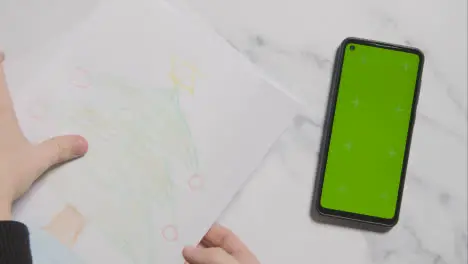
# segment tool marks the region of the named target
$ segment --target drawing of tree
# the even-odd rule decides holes
[[[86,75],[87,87],[80,91],[79,98],[70,97],[58,103],[47,104],[46,118],[60,122],[60,126],[79,129],[88,133],[86,136],[90,142],[90,149],[88,155],[74,168],[80,175],[62,175],[52,178],[51,182],[78,214],[83,216],[87,225],[97,226],[112,244],[136,263],[153,263],[157,255],[156,240],[161,238],[161,225],[169,224],[173,217],[174,189],[183,187],[175,185],[175,179],[187,179],[198,172],[198,164],[196,150],[187,122],[179,104],[179,93],[184,91],[176,86],[164,89],[156,87],[134,87],[127,80],[103,73],[95,73],[80,67],[80,71]],[[61,223],[52,225],[47,230],[60,240],[64,240],[72,228],[76,230],[76,223],[65,226]]]

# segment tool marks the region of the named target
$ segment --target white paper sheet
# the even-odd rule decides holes
[[[181,250],[184,245],[196,244],[224,209],[268,151],[269,147],[289,124],[297,109],[296,104],[257,74],[254,68],[222,39],[200,22],[160,0],[143,0],[135,1],[116,0],[104,1],[88,19],[80,25],[40,73],[16,94],[17,112],[23,129],[31,140],[40,140],[58,133],[76,133],[85,136],[89,142],[89,153],[83,158],[56,169],[40,181],[29,195],[16,206],[15,217],[30,226],[33,254],[37,264],[72,263],[145,263],[182,263]]]

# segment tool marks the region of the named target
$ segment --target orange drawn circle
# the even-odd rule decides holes
[[[188,184],[191,190],[193,191],[201,189],[203,186],[203,178],[199,175],[195,174],[189,179]]]
[[[173,225],[169,225],[165,227],[164,227],[162,231],[162,235],[166,241],[171,242],[177,241],[178,239],[178,232],[177,228]]]
[[[86,89],[90,88],[90,85],[86,84],[76,83],[74,84],[77,88]]]
[[[41,116],[37,114],[34,113],[30,115],[31,118],[35,120],[41,120]]]

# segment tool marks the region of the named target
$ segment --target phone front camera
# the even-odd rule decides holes
[[[355,50],[355,46],[353,45],[351,45],[350,48],[351,51],[354,51]]]

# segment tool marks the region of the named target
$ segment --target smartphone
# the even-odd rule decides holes
[[[352,220],[390,227],[394,226],[398,220],[412,135],[424,61],[424,54],[419,49],[374,41],[355,38],[346,38],[338,49],[335,63],[319,162],[316,207],[320,215]]]

